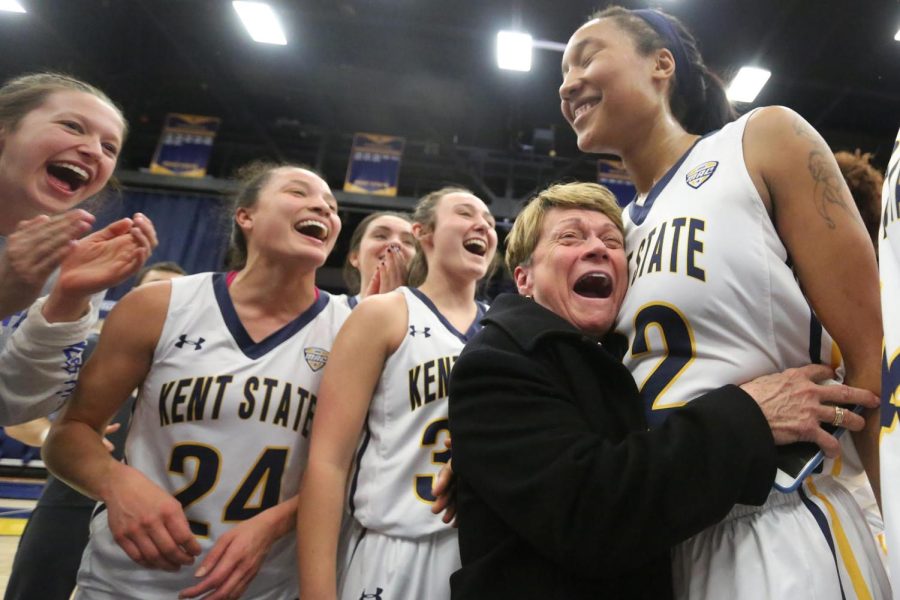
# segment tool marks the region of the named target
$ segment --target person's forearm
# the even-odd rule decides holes
[[[336,573],[338,540],[343,512],[344,488],[347,473],[329,466],[310,463],[305,474],[299,497],[297,521],[298,554],[301,594],[304,600],[330,600],[336,597]]]
[[[48,297],[42,310],[43,317],[50,323],[70,322],[77,321],[90,311],[90,303],[91,295],[71,297],[63,294],[54,289]]]
[[[5,250],[0,253],[0,319],[4,319],[20,311],[27,309],[39,296],[43,285],[38,283],[28,284],[15,275],[9,264],[7,255]]]
[[[869,480],[877,502],[881,507],[880,480],[880,463],[878,449],[878,444],[881,427],[879,409],[867,409],[862,413],[866,420],[866,427],[861,431],[852,433],[854,444]]]
[[[866,420],[866,427],[861,431],[852,433],[853,441],[880,508],[881,505],[880,482],[880,465],[878,448],[881,427],[880,412],[878,408],[865,410],[862,414]],[[880,344],[868,344],[868,356],[845,356],[846,370],[845,384],[866,389],[880,395],[881,387],[881,368]]]
[[[28,308],[38,297],[40,293],[40,289],[30,289],[26,290],[20,289],[16,289],[11,286],[8,287],[3,285],[3,280],[0,278],[0,311],[0,319],[5,319],[15,314]]]
[[[258,516],[266,520],[269,524],[275,538],[279,538],[291,532],[296,528],[297,520],[297,511],[298,499],[296,495],[260,513]]]
[[[42,457],[51,472],[79,492],[94,499],[106,502],[109,497],[109,483],[115,480],[115,470],[125,466],[113,459],[103,444],[101,435],[85,423],[64,420],[53,425],[42,449]]]

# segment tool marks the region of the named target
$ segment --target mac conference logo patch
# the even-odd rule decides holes
[[[327,350],[315,347],[304,348],[304,356],[307,363],[311,369],[315,372],[323,368],[327,361],[329,354]]]
[[[697,189],[712,177],[718,166],[718,161],[707,161],[689,171],[686,175],[686,183],[693,188]]]

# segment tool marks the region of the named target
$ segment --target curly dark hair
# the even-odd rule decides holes
[[[835,158],[851,193],[872,241],[877,250],[877,239],[881,209],[881,195],[884,177],[870,162],[872,155],[868,153],[863,153],[858,149],[853,153],[842,151],[835,153]]]

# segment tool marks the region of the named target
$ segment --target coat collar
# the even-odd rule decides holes
[[[483,320],[484,323],[493,323],[502,329],[521,347],[526,350],[532,350],[540,337],[551,335],[558,335],[582,337],[580,331],[570,323],[549,310],[538,304],[531,299],[517,294],[502,294],[495,298],[490,309]]]
[[[573,325],[561,317],[530,299],[516,294],[501,294],[495,298],[482,322],[494,324],[503,330],[518,345],[524,350],[532,351],[543,338],[553,336],[573,337],[597,347],[597,340],[584,334]],[[624,340],[620,340],[621,336],[613,334],[602,341],[604,346],[612,354],[620,357]]]

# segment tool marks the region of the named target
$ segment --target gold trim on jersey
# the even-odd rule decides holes
[[[831,527],[833,532],[836,545],[842,561],[852,583],[857,600],[872,600],[872,595],[863,576],[850,543],[835,509],[824,493],[817,490],[813,482],[813,477],[807,477],[806,484],[810,493],[820,500],[829,514]]]
[[[669,347],[669,338],[672,334],[671,327],[669,333],[666,332],[666,324],[657,319],[644,322],[642,317],[647,310],[659,307],[671,310],[679,318],[687,333],[690,346],[690,357],[654,396],[651,405],[651,410],[661,410],[680,407],[688,403],[690,399],[659,406],[661,399],[692,363],[696,357],[696,344],[693,329],[682,311],[674,305],[669,303],[656,301],[645,304],[636,312],[633,321],[633,328],[635,332],[635,337],[629,350],[633,358],[638,358],[653,351],[648,335],[648,331],[651,327],[658,329],[663,348],[664,354],[640,384],[639,389],[644,394],[646,386],[650,383],[660,368],[671,358]],[[642,340],[646,350],[635,352],[639,335]]]

